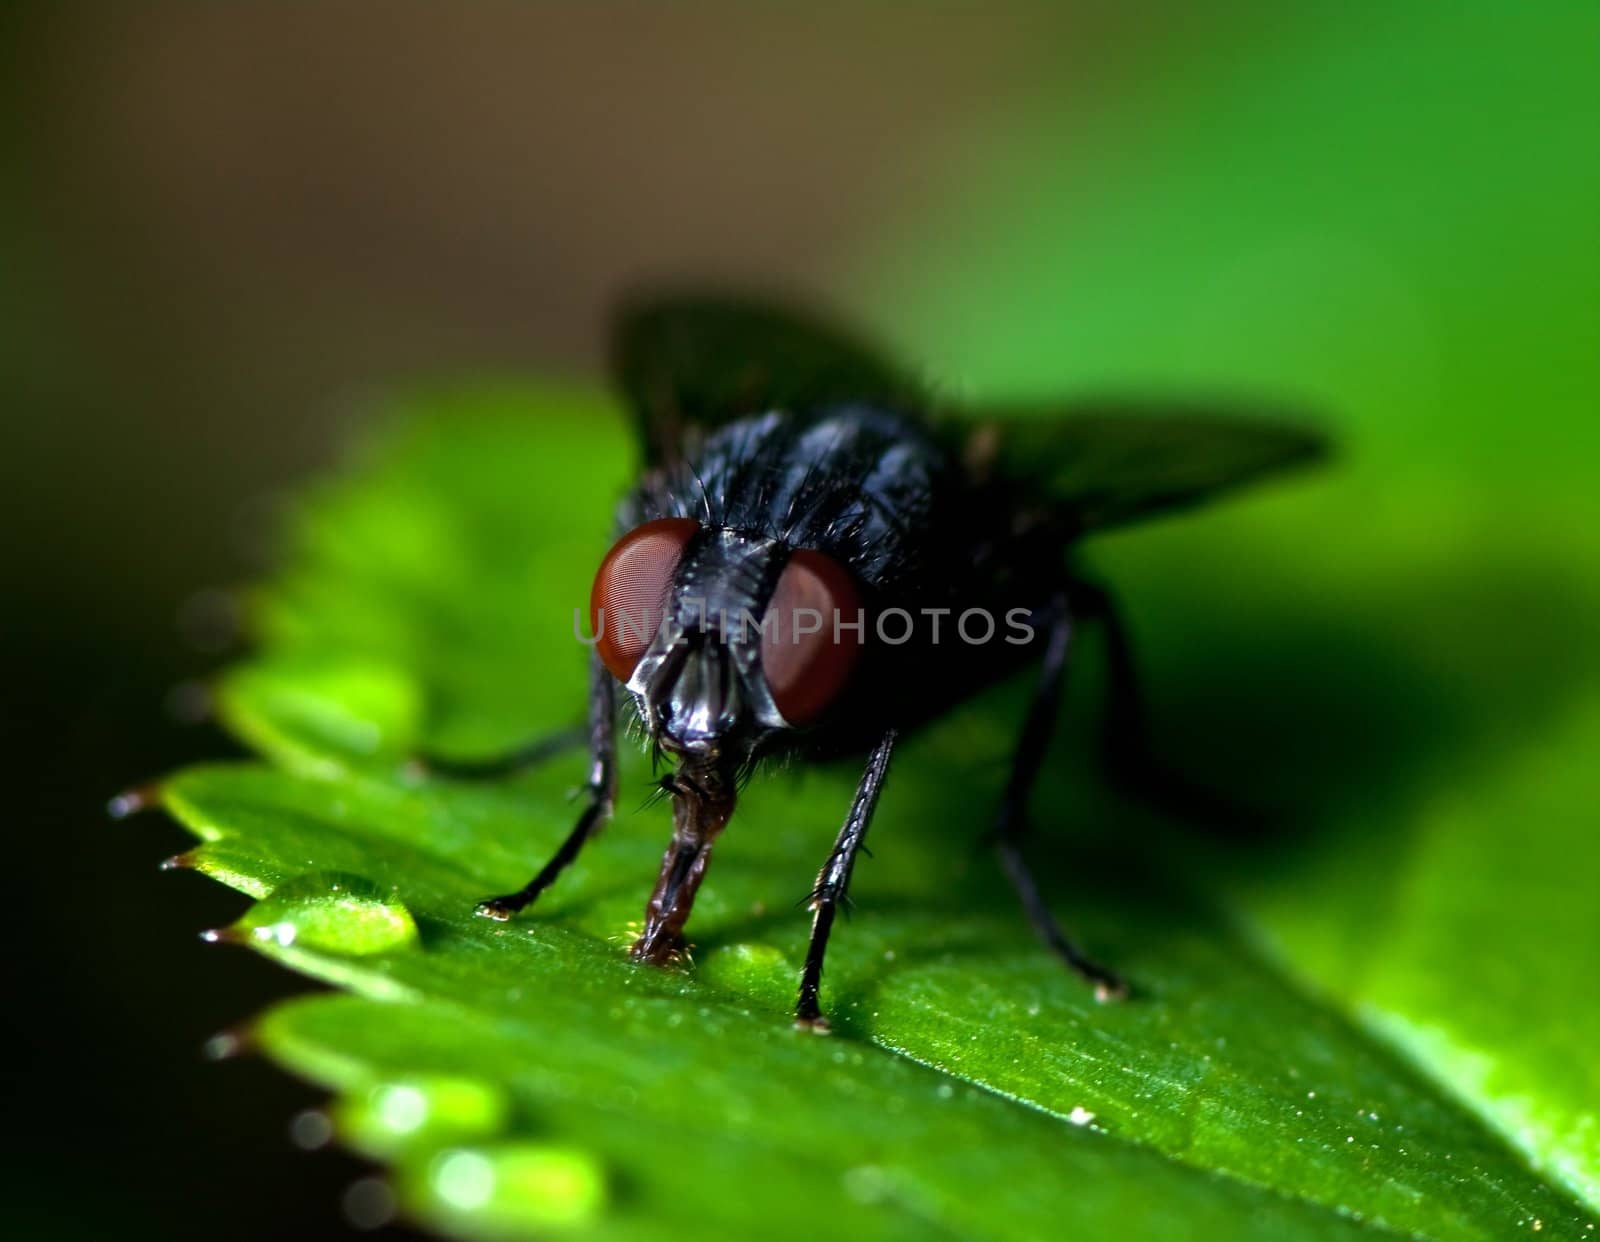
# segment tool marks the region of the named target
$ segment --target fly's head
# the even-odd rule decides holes
[[[732,774],[744,769],[767,741],[784,732],[805,728],[820,719],[845,689],[855,668],[862,634],[860,596],[851,575],[829,556],[813,550],[793,550],[768,537],[702,525],[690,518],[674,517],[647,522],[624,535],[601,564],[591,595],[591,621],[601,659],[630,694],[649,738],[686,767]]]

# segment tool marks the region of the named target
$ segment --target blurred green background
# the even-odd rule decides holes
[[[282,489],[337,458],[371,390],[459,371],[591,373],[608,302],[640,280],[719,279],[809,292],[873,327],[949,391],[1038,397],[1069,388],[1231,389],[1292,399],[1327,413],[1348,445],[1338,479],[1287,504],[1109,540],[1098,562],[1126,585],[1170,750],[1295,815],[1300,838],[1270,850],[1218,849],[1213,865],[1284,954],[1412,1047],[1459,1071],[1461,1089],[1534,1145],[1555,1125],[1567,1184],[1595,1186],[1594,1005],[1576,996],[1533,1023],[1503,999],[1588,992],[1600,962],[1593,758],[1600,740],[1600,500],[1595,486],[1600,388],[1600,14],[1593,5],[1105,6],[836,10],[486,5],[451,15],[431,5],[157,5],[8,5],[0,19],[0,483],[11,506],[4,551],[4,730],[14,851],[5,1143],[11,1219],[59,1235],[209,1236],[220,1213],[254,1205],[233,1236],[325,1235],[355,1163],[293,1151],[282,1120],[315,1095],[259,1064],[203,1064],[202,1039],[299,984],[253,959],[221,961],[192,938],[236,913],[237,897],[150,865],[183,839],[168,825],[107,826],[99,807],[115,788],[229,744],[182,723],[182,683],[216,665],[213,588],[253,576]],[[1443,1025],[1407,1025],[1393,1011],[1430,1014],[1429,962],[1482,960],[1487,999]],[[1490,1046],[1566,1072],[1564,1116],[1515,1115],[1519,1085],[1481,1062]],[[1399,903],[1423,912],[1375,967],[1371,933]],[[1496,949],[1546,938],[1587,978]],[[1250,559],[1208,563],[1219,522]],[[1515,904],[1452,879],[1503,873]]]

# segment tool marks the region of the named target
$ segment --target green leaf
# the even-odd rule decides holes
[[[667,836],[637,755],[625,766],[624,813],[532,912],[504,927],[470,917],[474,901],[524,880],[570,828],[578,756],[495,787],[422,779],[405,762],[418,750],[484,756],[581,718],[584,655],[571,635],[635,451],[614,408],[591,393],[514,385],[419,397],[349,475],[302,504],[283,571],[256,599],[259,655],[222,684],[223,717],[263,760],[187,771],[165,785],[167,805],[204,840],[186,861],[261,902],[219,935],[342,989],[272,1009],[252,1028],[257,1047],[331,1090],[341,1139],[383,1163],[410,1213],[458,1236],[847,1236],[1307,1238],[1392,1234],[1445,1239],[1593,1236],[1600,1199],[1597,778],[1600,706],[1600,513],[1592,480],[1599,199],[1593,5],[1550,5],[1518,21],[1490,5],[1277,10],[1240,51],[1226,21],[1215,54],[1129,68],[1110,107],[1098,74],[1062,73],[1003,127],[974,125],[974,150],[931,163],[925,205],[855,275],[940,386],[1022,397],[1128,389],[1288,398],[1329,414],[1345,448],[1334,472],[1186,520],[1097,541],[1090,557],[1129,604],[1162,748],[1229,795],[1276,810],[1276,831],[1244,841],[1215,839],[1107,798],[1087,765],[1099,654],[1088,645],[1035,811],[1042,878],[1053,907],[1137,986],[1128,1004],[1100,1007],[1037,946],[978,843],[993,810],[1027,687],[1003,686],[904,745],[824,981],[835,1034],[818,1040],[787,1023],[808,922],[798,905],[845,809],[856,774],[845,767],[771,775],[753,785],[719,851],[694,917],[692,968],[632,967],[623,953]]]
[[[183,861],[260,900],[226,938],[343,990],[274,1008],[252,1027],[256,1047],[337,1094],[332,1113],[342,1139],[390,1166],[399,1201],[414,1216],[457,1236],[805,1236],[841,1226],[850,1236],[1331,1238],[1389,1233],[1451,1239],[1584,1235],[1594,1224],[1572,1192],[1528,1165],[1548,1152],[1538,1127],[1569,1139],[1591,1070],[1569,1069],[1570,1104],[1523,1072],[1534,1135],[1512,1134],[1464,1081],[1447,1090],[1434,1016],[1458,1010],[1536,1065],[1549,1050],[1556,1010],[1523,1035],[1482,1018],[1480,962],[1436,960],[1430,980],[1407,967],[1463,921],[1444,887],[1416,880],[1414,910],[1387,911],[1385,1007],[1351,1003],[1338,977],[1339,945],[1306,930],[1298,944],[1257,912],[1297,898],[1272,872],[1302,844],[1274,845],[1248,866],[1087,789],[1069,732],[1035,806],[1048,896],[1091,946],[1136,981],[1134,1000],[1102,1007],[1037,944],[979,842],[994,806],[1028,685],[1005,685],[904,745],[853,890],[857,916],[836,934],[824,987],[833,1036],[794,1031],[789,1018],[809,921],[799,904],[847,806],[857,773],[846,766],[773,774],[754,782],[722,843],[691,923],[692,967],[635,967],[624,954],[669,832],[664,811],[643,808],[649,770],[637,754],[624,762],[623,813],[533,910],[506,926],[472,917],[474,901],[526,879],[570,828],[580,755],[498,784],[420,776],[405,760],[418,750],[486,755],[581,717],[585,652],[572,633],[631,453],[616,412],[588,393],[509,385],[420,399],[342,480],[300,507],[285,570],[255,601],[262,651],[220,686],[224,716],[265,758],[181,772],[163,786],[166,805],[203,840]],[[1206,519],[1195,538],[1210,547],[1261,550],[1255,603],[1296,574],[1244,520]],[[1305,533],[1321,516],[1312,490],[1247,506],[1270,529]],[[1370,916],[1357,886],[1322,885],[1327,927]],[[1457,848],[1456,877],[1506,886],[1518,877],[1475,871],[1485,860]],[[1540,949],[1578,973],[1581,943]],[[1402,814],[1374,782],[1370,814]],[[1336,878],[1361,867],[1324,850]],[[1504,1066],[1476,1062],[1486,1082]]]
[[[1143,68],[1150,78],[1106,107],[1065,74],[951,167],[950,182],[927,186],[928,207],[858,278],[918,354],[987,395],[1126,389],[1277,396],[1321,411],[1340,428],[1341,462],[1324,483],[1096,545],[1095,562],[1126,597],[1166,746],[1222,789],[1294,810],[1291,833],[1240,847],[1187,852],[1194,882],[1306,985],[1375,1032],[1593,1209],[1600,1198],[1600,998],[1591,984],[1600,937],[1600,853],[1593,809],[1600,801],[1600,493],[1594,485],[1600,388],[1600,161],[1589,156],[1600,115],[1589,52],[1600,37],[1600,8],[1556,2],[1509,19],[1492,5],[1275,8],[1245,56],[1232,41]]]

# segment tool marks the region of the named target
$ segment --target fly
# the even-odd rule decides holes
[[[673,832],[631,956],[660,965],[676,958],[715,843],[734,815],[741,785],[763,759],[865,756],[859,786],[809,897],[813,923],[795,1010],[797,1025],[826,1031],[820,996],[826,946],[901,736],[1030,663],[1039,674],[992,830],[999,859],[1039,937],[1105,1000],[1126,994],[1123,980],[1082,951],[1057,923],[1025,861],[1026,809],[1055,721],[1071,643],[1079,623],[1107,626],[1113,681],[1107,738],[1125,755],[1141,745],[1127,650],[1110,596],[1076,574],[1068,553],[1083,536],[1188,505],[1325,454],[1321,437],[1292,423],[1199,409],[1077,403],[1031,418],[1026,411],[940,410],[906,375],[831,326],[788,310],[722,298],[683,298],[638,305],[620,317],[612,341],[616,377],[636,420],[643,471],[618,510],[617,540],[598,568],[590,599],[592,654],[587,733],[589,764],[582,814],[553,857],[522,889],[480,902],[477,914],[507,921],[544,892],[615,812],[618,701],[635,717],[648,747],[675,765],[659,785],[672,804]],[[539,743],[501,761],[440,767],[482,775],[505,772],[553,751]]]

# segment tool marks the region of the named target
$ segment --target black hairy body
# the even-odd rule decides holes
[[[638,420],[642,473],[618,509],[618,541],[598,571],[590,612],[597,629],[590,698],[588,799],[577,824],[550,862],[522,889],[480,904],[481,915],[509,919],[548,887],[615,809],[618,687],[648,747],[675,765],[659,784],[672,801],[674,831],[632,955],[657,964],[675,959],[715,842],[734,816],[740,786],[761,759],[864,755],[861,784],[811,893],[812,931],[795,1014],[798,1024],[825,1031],[819,995],[826,946],[900,736],[1029,662],[1041,674],[990,835],[1029,918],[1045,942],[1108,999],[1126,991],[1118,976],[1088,958],[1057,924],[1023,859],[1027,799],[1045,757],[1075,627],[1090,620],[1106,627],[1112,676],[1107,750],[1137,757],[1143,742],[1127,644],[1106,591],[1074,576],[1070,549],[1095,531],[1191,504],[1323,454],[1320,437],[1283,421],[1198,408],[1086,402],[1047,412],[934,410],[913,381],[825,323],[756,303],[696,297],[642,304],[621,318],[613,344],[617,378]],[[506,771],[507,762],[471,765],[478,775]],[[616,624],[641,609],[650,625]],[[535,745],[520,755],[545,757],[551,748]],[[808,631],[808,613],[828,623]]]

